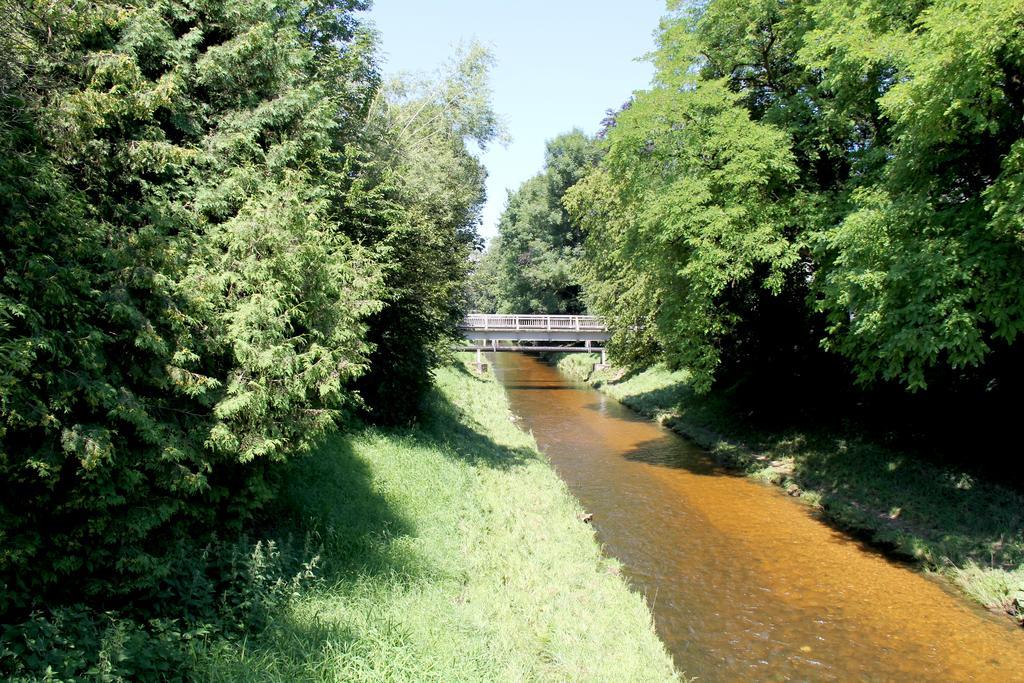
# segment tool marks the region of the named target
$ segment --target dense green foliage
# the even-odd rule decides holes
[[[414,417],[430,383],[430,371],[447,356],[448,342],[466,307],[465,283],[470,267],[469,257],[477,245],[476,228],[484,198],[485,171],[466,145],[471,142],[481,149],[504,134],[490,105],[487,76],[491,58],[483,48],[473,44],[460,53],[437,78],[420,81],[400,80],[386,85],[371,108],[369,126],[373,166],[381,170],[375,188],[375,212],[382,216],[376,225],[365,227],[362,238],[380,246],[389,264],[385,274],[387,307],[370,319],[370,339],[374,344],[369,373],[360,380],[359,387],[376,421],[405,422]]]
[[[353,397],[346,385],[367,363],[361,319],[380,306],[380,268],[345,233],[340,207],[328,200],[344,159],[334,148],[346,137],[353,100],[368,97],[367,56],[354,36],[345,7],[296,5],[284,13],[252,3],[158,4],[142,10],[111,4],[33,5],[20,5],[25,51],[12,55],[25,73],[7,99],[17,118],[4,130],[3,347],[3,546],[4,610],[18,606],[41,589],[62,586],[87,597],[159,582],[169,568],[161,559],[179,524],[208,527],[222,517],[238,520],[267,497],[264,465],[309,447]]]
[[[280,463],[308,450],[358,409],[389,419],[397,404],[394,371],[408,372],[400,413],[405,420],[418,405],[461,304],[482,189],[482,170],[465,145],[492,139],[497,130],[486,87],[488,56],[477,48],[457,62],[440,93],[397,84],[381,89],[374,62],[373,38],[356,20],[363,0],[295,0],[273,3],[232,0],[161,0],[141,6],[117,2],[11,0],[3,4],[6,20],[0,55],[0,464],[0,620],[75,600],[117,608],[132,603],[187,604],[195,600],[232,616],[230,556],[249,557],[249,547],[235,542],[247,522],[274,497]],[[45,632],[52,618],[37,612],[32,622]],[[203,546],[215,559],[195,561]]]
[[[590,236],[582,276],[592,309],[612,319],[620,358],[636,362],[660,359],[692,370],[694,386],[706,391],[715,375],[758,366],[800,368],[823,346],[846,357],[860,381],[892,380],[916,390],[974,368],[969,376],[979,383],[998,378],[1003,361],[1018,351],[1024,323],[1021,158],[1024,141],[1024,7],[1016,0],[910,0],[896,3],[867,0],[806,0],[802,2],[712,0],[691,6],[674,3],[659,32],[655,83],[615,116],[607,135],[607,154],[599,168],[569,193],[568,202]]]
[[[645,332],[663,341],[662,352],[674,365],[689,367],[708,379],[719,361],[720,340],[735,331],[741,308],[759,287],[776,295],[799,256],[788,236],[789,206],[777,197],[796,172],[781,134],[759,125],[735,104],[737,98],[718,82],[678,98],[671,87],[639,94],[632,106],[620,114],[609,138],[609,150],[600,170],[575,189],[571,201],[583,218],[580,194],[587,193],[587,201],[602,201],[601,215],[585,216],[591,226],[602,226],[591,246],[585,272],[594,286],[594,305],[599,311],[608,308],[616,328],[627,330],[643,319]],[[600,272],[617,272],[615,279],[601,277]],[[738,301],[733,306],[723,305],[730,295]],[[640,291],[623,296],[634,287]]]
[[[571,220],[562,201],[566,191],[594,167],[600,156],[599,144],[579,131],[575,130],[555,138],[547,143],[544,168],[542,172],[524,182],[509,198],[498,225],[498,234],[475,269],[472,307],[483,312],[546,313],[581,313],[585,311],[575,270],[582,253],[583,236],[579,226]]]
[[[855,361],[861,376],[899,377],[912,387],[925,386],[927,368],[940,363],[957,368],[979,364],[997,346],[1014,343],[1024,328],[1024,209],[1021,179],[1024,148],[1024,6],[1014,0],[977,0],[969,2],[902,3],[901,11],[880,12],[872,3],[840,8],[843,14],[819,12],[818,25],[807,41],[804,58],[810,66],[824,69],[827,87],[840,92],[842,82],[881,66],[887,72],[875,77],[881,131],[859,143],[871,149],[863,177],[849,181],[850,210],[836,227],[816,234],[822,261],[821,306],[829,315],[831,344]],[[831,44],[821,36],[834,33],[839,21],[851,21],[858,31],[842,40],[891,43],[881,60],[874,50]]]

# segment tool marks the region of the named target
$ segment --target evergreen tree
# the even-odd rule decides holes
[[[158,2],[142,7],[117,3],[44,3],[22,0],[12,6],[17,31],[4,58],[3,109],[14,114],[0,129],[2,194],[0,310],[0,388],[2,392],[2,535],[0,612],[25,609],[62,592],[90,600],[151,590],[171,572],[171,554],[180,539],[237,527],[272,494],[266,470],[274,463],[309,448],[355,398],[351,383],[367,366],[366,318],[381,307],[381,267],[372,252],[352,239],[360,219],[337,198],[337,188],[346,184],[347,147],[375,90],[370,43],[352,18],[359,1],[268,4],[237,1]]]

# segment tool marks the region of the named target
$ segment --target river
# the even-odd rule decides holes
[[[682,671],[703,681],[774,680],[1024,681],[1024,633],[1007,620],[970,603],[945,584],[881,554],[819,520],[811,508],[792,499],[776,488],[734,475],[716,466],[703,450],[582,383],[572,381],[539,359],[517,353],[490,354],[491,367],[506,389],[512,408],[592,519],[606,553],[620,560],[632,585],[646,596],[659,634]]]

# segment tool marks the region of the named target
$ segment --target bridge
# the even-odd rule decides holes
[[[477,352],[476,368],[481,371],[487,370],[482,355],[483,351],[497,352],[518,351],[586,352],[601,352],[601,366],[607,366],[606,354],[603,345],[611,336],[605,323],[599,317],[580,315],[562,315],[478,314],[468,314],[458,327],[468,343],[461,350]],[[597,348],[593,343],[601,343]]]

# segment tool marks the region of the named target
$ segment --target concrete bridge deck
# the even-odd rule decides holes
[[[468,343],[462,350],[477,352],[477,368],[482,371],[487,368],[483,361],[482,352],[523,351],[591,352],[601,352],[601,365],[607,364],[603,345],[611,335],[605,323],[599,317],[579,315],[514,314],[469,314],[458,327]],[[596,342],[603,346],[591,346]]]
[[[604,322],[598,317],[578,315],[516,315],[494,314],[468,314],[459,327],[466,339],[479,342],[512,341],[553,342],[606,342],[610,337],[610,333]]]

